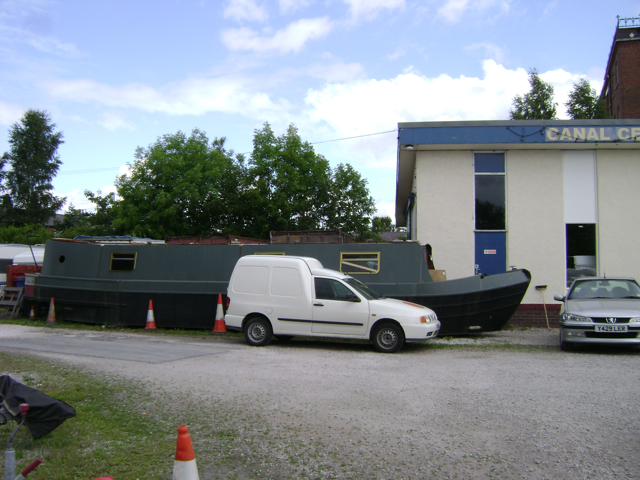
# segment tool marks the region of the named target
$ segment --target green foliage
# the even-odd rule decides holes
[[[146,149],[138,148],[129,175],[123,175],[117,178],[116,185],[120,201],[115,202],[115,197],[93,197],[98,203],[103,202],[102,214],[115,214],[112,223],[115,231],[142,237],[161,238],[168,236],[214,235],[222,232],[221,227],[229,215],[227,210],[229,203],[237,193],[234,183],[228,181],[229,177],[237,179],[237,166],[229,153],[224,148],[225,139],[217,139],[210,143],[205,133],[195,129],[188,138],[183,132],[161,137]],[[115,212],[109,212],[109,206],[115,207]]]
[[[547,120],[556,119],[556,115],[557,103],[553,101],[554,89],[552,85],[540,79],[538,71],[534,68],[529,71],[529,82],[531,86],[531,90],[523,96],[518,95],[514,98],[512,103],[514,108],[510,112],[510,118],[514,120]]]
[[[29,225],[17,226],[6,224],[0,226],[0,243],[12,243],[32,245],[39,244],[43,244],[48,240],[53,239],[53,233],[45,228],[43,225]]]
[[[604,98],[599,98],[595,89],[591,87],[590,82],[584,78],[573,85],[573,89],[569,95],[569,98],[565,105],[569,114],[572,119],[603,119],[608,118],[605,109],[605,103]]]
[[[24,355],[11,355],[0,353],[0,361],[4,372],[18,381],[68,403],[76,409],[76,417],[67,420],[48,435],[33,442],[26,428],[21,428],[13,442],[16,453],[16,469],[18,473],[37,457],[45,460],[32,475],[36,478],[46,478],[50,480],[77,479],[90,479],[106,475],[119,479],[170,478],[173,459],[170,453],[175,452],[175,425],[179,425],[179,420],[163,410],[163,406],[150,403],[149,396],[141,391],[140,387],[113,381],[97,375],[90,376],[66,365],[30,358]],[[11,422],[0,428],[3,439],[15,429],[15,424]],[[149,442],[153,442],[153,448],[146,448]]]
[[[57,149],[63,142],[62,132],[54,132],[55,126],[47,112],[30,109],[26,111],[22,119],[11,127],[9,137],[10,151],[5,153],[0,164],[2,169],[7,162],[10,168],[4,175],[3,190],[7,192],[2,198],[2,212],[3,220],[17,225],[34,224],[43,224],[63,206],[65,199],[59,199],[53,195],[51,182],[62,163],[57,154]]]
[[[375,212],[375,200],[370,196],[367,184],[367,180],[362,178],[360,174],[349,164],[339,164],[332,172],[331,197],[328,206],[326,217],[326,228],[333,229],[339,229],[359,237],[366,235],[370,230],[371,218]]]
[[[116,183],[118,200],[114,193],[104,196],[85,191],[87,198],[96,205],[96,213],[86,216],[86,212],[70,210],[66,229],[61,232],[66,236],[81,234],[104,235],[128,235],[156,238],[171,236],[206,236],[226,233],[268,239],[270,231],[328,229],[340,229],[351,234],[362,235],[370,230],[370,217],[375,212],[374,201],[369,194],[366,181],[349,165],[340,164],[333,171],[325,158],[317,154],[308,142],[302,141],[295,126],[291,124],[284,135],[277,136],[266,122],[263,128],[254,132],[254,149],[246,164],[243,156],[226,150],[224,138],[209,141],[205,133],[195,129],[189,137],[181,132],[161,137],[146,149],[138,148],[130,174],[118,177]]]
[[[291,124],[284,135],[277,137],[267,122],[262,129],[254,132],[253,149],[244,186],[245,206],[250,207],[243,212],[245,232],[260,238],[268,238],[269,231],[298,230],[319,229],[323,221],[323,211],[329,202],[331,179],[328,161],[316,153],[310,143],[302,141],[295,126]]]
[[[387,216],[383,217],[374,217],[372,221],[372,232],[391,232],[395,231],[395,225],[393,225],[393,221],[391,217]]]

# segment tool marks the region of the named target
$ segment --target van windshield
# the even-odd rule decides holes
[[[384,297],[360,281],[353,278],[345,278],[342,280],[351,287],[361,294],[368,300],[379,299]]]

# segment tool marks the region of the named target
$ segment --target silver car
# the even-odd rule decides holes
[[[616,278],[580,277],[573,282],[566,296],[556,295],[553,299],[564,303],[561,313],[560,328],[560,346],[562,351],[570,351],[577,343],[640,344],[640,286],[633,278]]]

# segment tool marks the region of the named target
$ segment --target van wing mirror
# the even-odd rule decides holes
[[[556,295],[553,297],[555,301],[564,302],[565,300],[565,296],[561,295]]]
[[[361,302],[360,298],[357,295],[353,294],[347,294],[347,301],[357,303]]]

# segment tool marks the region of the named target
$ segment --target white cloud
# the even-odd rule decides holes
[[[446,0],[445,4],[438,9],[437,16],[442,18],[451,23],[455,23],[461,20],[465,13],[470,10],[477,12],[483,12],[492,8],[496,8],[503,12],[509,11],[511,0]]]
[[[66,197],[66,202],[64,206],[63,212],[58,213],[64,213],[68,212],[68,208],[72,205],[76,209],[90,211],[95,211],[95,205],[86,198],[84,194],[84,190],[76,189],[63,193],[55,193],[55,197],[61,198]]]
[[[265,21],[268,17],[268,13],[263,7],[258,5],[256,1],[252,0],[231,0],[224,12],[224,18],[233,18],[239,21],[245,20],[254,21]]]
[[[318,78],[330,82],[343,82],[352,81],[365,77],[365,69],[360,63],[346,63],[339,61],[328,64],[317,65],[307,68],[305,71],[306,74],[314,78]]]
[[[343,0],[349,7],[353,18],[359,19],[361,18],[370,19],[374,18],[379,14],[381,10],[391,10],[405,8],[405,0]]]
[[[389,54],[386,56],[387,60],[391,61],[396,60],[405,56],[406,54],[407,53],[403,50],[396,50],[393,54]]]
[[[103,126],[109,130],[114,131],[120,129],[134,130],[134,126],[125,120],[122,115],[114,112],[106,112],[102,114],[102,118],[98,123]]]
[[[466,47],[466,50],[473,51],[479,50],[484,52],[484,58],[490,58],[494,60],[498,63],[504,63],[506,58],[506,54],[504,49],[496,45],[489,42],[479,42]]]
[[[135,109],[147,112],[174,115],[200,115],[210,112],[237,113],[250,116],[263,117],[267,113],[280,109],[280,106],[273,103],[267,94],[259,92],[252,92],[254,87],[249,81],[238,78],[224,77],[222,78],[191,78],[175,84],[171,84],[157,89],[144,84],[130,84],[122,86],[112,86],[85,79],[50,81],[42,85],[54,98],[79,102],[92,102],[112,108],[125,109]],[[102,121],[105,126],[118,127],[127,127],[114,116],[106,116]]]
[[[30,34],[25,37],[25,41],[35,48],[45,53],[50,53],[66,57],[75,58],[84,56],[84,54],[78,50],[76,46],[72,44],[62,42],[54,37],[46,36],[41,36]]]
[[[485,120],[508,119],[514,96],[529,92],[528,72],[522,68],[510,70],[492,60],[484,60],[483,65],[484,75],[480,78],[460,76],[456,78],[443,74],[436,77],[428,77],[410,71],[394,78],[379,80],[371,79],[339,84],[330,84],[320,89],[310,90],[305,101],[307,105],[306,115],[325,139],[350,137],[396,129],[399,122],[427,121]],[[342,155],[353,155],[346,161],[363,162],[368,166],[396,168],[395,142],[389,141],[388,134],[341,142]],[[555,89],[559,118],[567,118],[564,105],[572,86],[581,76],[559,69],[540,74],[542,79],[551,83]],[[602,85],[600,80],[588,78],[596,90]]]
[[[333,28],[333,22],[327,17],[311,19],[302,19],[292,23],[284,29],[279,30],[272,36],[261,36],[250,28],[229,29],[222,32],[222,42],[232,51],[246,50],[261,53],[270,53],[283,54],[300,51],[308,41],[325,37]]]
[[[0,125],[5,125],[9,126],[18,121],[23,115],[26,109],[19,105],[0,101]]]
[[[77,209],[85,210],[91,212],[95,212],[95,204],[88,200],[84,194],[84,190],[74,189],[64,193],[54,193],[58,198],[65,197],[67,200],[65,204],[64,210],[68,212],[68,208],[71,204]],[[116,194],[116,199],[120,199],[117,195],[117,190],[114,184],[110,184],[92,192],[97,195],[99,190],[101,196],[105,196],[111,193]],[[130,174],[130,165],[121,165],[117,176],[126,175]]]
[[[69,58],[79,58],[87,55],[82,52],[73,44],[69,43],[65,43],[52,36],[46,36],[42,35],[12,26],[8,26],[0,23],[0,31],[2,42],[6,44],[13,42],[27,44],[36,49],[42,52]]]

